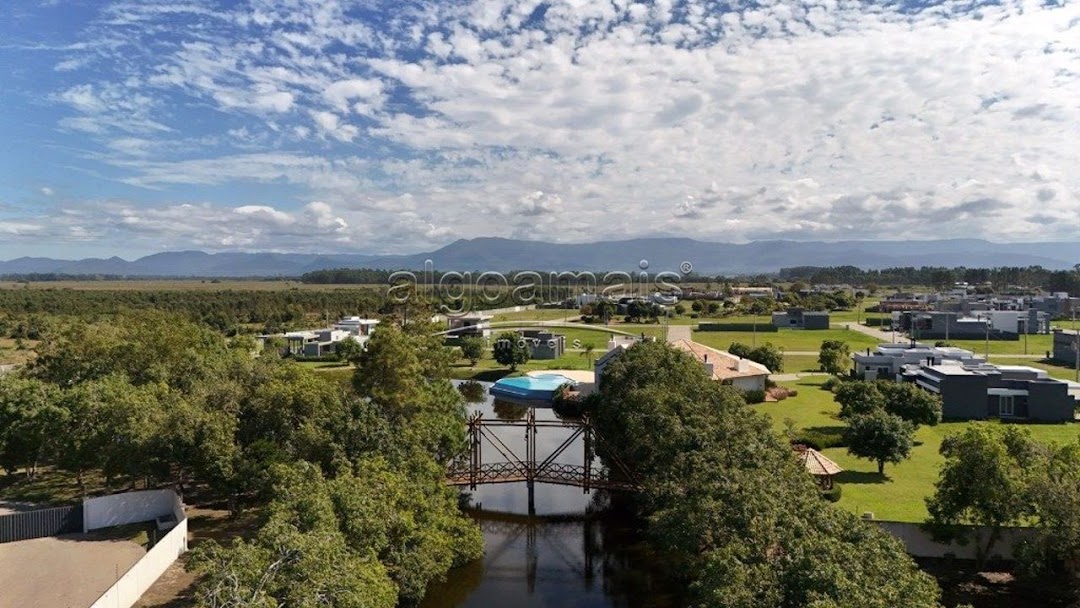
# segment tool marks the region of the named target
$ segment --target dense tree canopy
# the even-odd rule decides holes
[[[938,591],[933,580],[918,570],[896,539],[819,499],[815,485],[765,418],[748,408],[736,390],[712,381],[694,359],[661,343],[642,343],[626,351],[606,366],[599,394],[589,400],[593,418],[611,452],[603,457],[630,464],[643,489],[639,505],[649,521],[650,534],[683,565],[692,585],[695,605],[725,607],[792,606],[937,607]]]

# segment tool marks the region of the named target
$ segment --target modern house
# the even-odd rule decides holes
[[[545,330],[519,330],[518,333],[524,340],[530,351],[530,358],[536,360],[545,360],[556,359],[564,355],[565,349],[565,336]]]
[[[830,317],[828,312],[824,312],[808,311],[801,307],[790,307],[784,312],[776,312],[772,314],[772,324],[778,328],[792,328],[812,330],[824,329],[828,329],[830,325]]]
[[[1068,365],[1075,365],[1077,361],[1077,351],[1080,344],[1080,332],[1074,331],[1056,329],[1053,333],[1053,345],[1052,358],[1054,361]]]
[[[475,337],[490,338],[491,334],[491,320],[495,317],[481,313],[469,313],[461,316],[450,316],[448,320],[449,324],[449,330],[448,335],[455,337]]]
[[[989,310],[973,312],[967,316],[956,312],[934,311],[915,311],[893,312],[894,326],[909,332],[917,339],[977,339],[988,338],[994,340],[1018,340],[1021,335],[1028,334],[1049,333],[1049,319],[1046,314],[1032,309],[1020,311],[1007,311]]]
[[[851,354],[854,363],[853,372],[855,377],[867,380],[898,380],[905,366],[922,364],[937,365],[953,361],[965,365],[981,365],[985,363],[985,359],[968,350],[954,347],[934,347],[917,343],[909,344],[887,344],[879,344],[874,350],[868,349],[865,353],[859,352]]]
[[[371,334],[379,323],[378,319],[366,319],[356,316],[349,316],[342,319],[333,325],[333,329],[345,331],[361,342],[365,341]]]
[[[1080,385],[1050,378],[1044,370],[1025,366],[1002,366],[986,364],[972,367],[953,361],[942,364],[911,366],[903,372],[904,379],[942,397],[942,418],[964,420],[994,418],[1054,422],[1073,421],[1080,401]]]
[[[326,329],[289,332],[284,335],[288,352],[294,356],[315,357],[327,356],[334,353],[336,344],[348,338],[352,337],[348,331],[330,328]]]
[[[674,348],[681,350],[690,354],[705,366],[707,370],[715,380],[730,384],[744,391],[765,390],[766,386],[766,381],[770,373],[768,369],[762,364],[688,340],[682,339],[671,343]]]

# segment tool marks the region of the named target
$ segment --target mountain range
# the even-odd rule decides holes
[[[642,259],[648,262],[648,272],[677,271],[687,261],[695,272],[711,274],[773,273],[784,267],[849,265],[867,269],[903,266],[989,267],[1038,265],[1051,269],[1068,269],[1080,262],[1080,242],[996,243],[977,239],[813,242],[774,240],[740,244],[707,242],[684,238],[650,238],[577,244],[567,244],[485,237],[462,239],[432,251],[406,255],[267,253],[179,251],[157,253],[129,261],[118,257],[69,260],[24,257],[0,262],[0,275],[50,274],[182,278],[296,277],[310,271],[336,268],[423,269],[428,259],[440,271],[504,271],[526,269],[547,271],[582,270],[637,270]]]

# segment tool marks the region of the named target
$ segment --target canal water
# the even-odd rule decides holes
[[[481,485],[474,492],[464,488],[470,514],[480,525],[485,541],[485,556],[449,573],[446,582],[431,586],[421,608],[483,608],[506,607],[557,608],[677,608],[681,606],[679,585],[667,574],[665,560],[650,547],[640,532],[641,523],[614,506],[605,492],[586,493],[580,488],[543,484],[535,485],[535,516],[529,516],[528,492],[525,483]],[[524,419],[527,409],[503,402],[495,403],[487,393],[488,384],[480,383],[483,390],[462,390],[474,402],[469,404],[470,413],[481,412],[485,418]],[[536,460],[543,461],[571,435],[573,428],[540,428],[537,437]],[[491,429],[518,457],[526,457],[524,427]],[[581,465],[584,452],[583,442],[578,438],[555,461]],[[484,463],[505,460],[489,443],[482,449]],[[550,409],[536,409],[536,420],[558,420]]]

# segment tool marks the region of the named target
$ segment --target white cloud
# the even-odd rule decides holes
[[[792,238],[919,238],[978,235],[1001,240],[1080,239],[1079,108],[1076,103],[1080,3],[1055,7],[1025,0],[986,4],[952,1],[929,7],[779,1],[732,8],[715,0],[560,2],[502,0],[399,6],[392,20],[374,25],[358,20],[345,3],[296,3],[283,0],[254,0],[217,12],[195,3],[127,2],[112,4],[92,32],[95,73],[64,63],[72,83],[49,97],[72,112],[60,125],[100,143],[102,157],[128,184],[168,190],[177,186],[215,188],[282,182],[298,190],[299,211],[256,205],[228,211],[272,231],[300,222],[356,245],[411,251],[460,236],[527,231],[530,237],[577,241],[663,232],[730,241],[773,236]],[[184,122],[194,107],[202,128],[221,129],[196,141]],[[96,69],[112,65],[116,78],[101,78]],[[231,193],[213,192],[223,209]]]
[[[53,189],[50,187],[45,186],[47,187],[41,187],[39,191],[43,195],[48,197],[52,197],[55,193]]]

